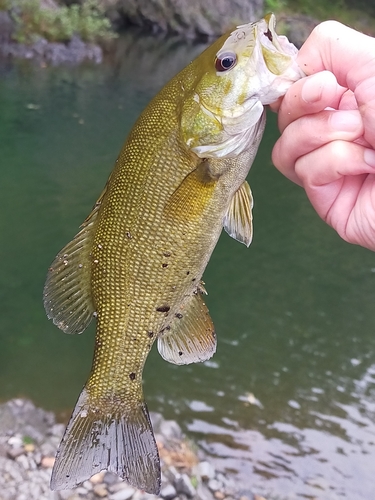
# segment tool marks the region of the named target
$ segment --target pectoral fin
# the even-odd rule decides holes
[[[80,232],[59,253],[49,268],[43,294],[44,300],[44,305],[48,318],[53,320],[53,323],[66,333],[80,333],[84,331],[93,317],[94,307],[91,295],[90,274],[90,253],[92,245],[98,210],[97,205],[81,227]]]
[[[213,324],[206,305],[203,300],[201,293],[198,292],[189,298],[186,304],[181,307],[169,329],[167,329],[158,337],[158,349],[160,354],[165,360],[178,365],[187,364],[204,361],[212,357],[216,350],[216,336]]]
[[[171,196],[164,208],[164,215],[180,220],[191,221],[200,216],[210,201],[214,192],[217,178],[211,176],[209,166],[209,162],[203,161],[198,164],[195,170],[189,173]]]
[[[238,241],[245,244],[247,247],[251,244],[253,234],[252,215],[253,200],[251,190],[247,181],[244,181],[238,190],[234,194],[227,212],[224,218],[223,225],[226,232],[232,237]]]

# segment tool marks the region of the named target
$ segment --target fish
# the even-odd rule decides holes
[[[49,268],[43,294],[46,314],[60,329],[69,334],[81,334],[95,316],[96,323],[95,347],[91,372],[77,402],[57,452],[51,480],[51,490],[71,489],[104,469],[115,473],[131,485],[149,493],[158,494],[161,486],[160,458],[142,388],[142,370],[152,346],[156,340],[159,352],[166,361],[179,365],[205,361],[215,353],[217,341],[214,326],[204,299],[205,291],[202,276],[223,228],[232,237],[249,247],[252,239],[252,194],[246,177],[255,157],[265,127],[265,106],[283,96],[293,82],[304,76],[296,62],[297,49],[284,37],[276,35],[274,14],[269,14],[259,21],[242,25],[222,36],[166,84],[142,112],[124,143],[104,189],[76,236],[58,254]]]

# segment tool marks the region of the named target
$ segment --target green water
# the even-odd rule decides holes
[[[223,233],[204,276],[209,295],[207,300],[217,331],[219,344],[216,356],[205,364],[178,368],[163,361],[154,348],[147,362],[144,377],[148,407],[178,421],[186,432],[209,453],[218,468],[235,472],[244,486],[264,494],[277,493],[281,498],[374,499],[375,443],[375,259],[372,252],[343,243],[313,212],[302,190],[284,179],[271,165],[270,152],[277,135],[275,116],[270,116],[265,137],[249,177],[255,200],[254,216],[255,238],[249,250]],[[30,397],[39,405],[68,415],[90,369],[94,335],[93,327],[80,336],[66,336],[45,318],[41,297],[46,271],[55,254],[75,233],[101,191],[123,141],[137,115],[161,85],[202,48],[148,39],[125,39],[101,67],[45,68],[26,63],[0,65],[0,223],[2,243],[0,247],[0,400],[18,396]]]

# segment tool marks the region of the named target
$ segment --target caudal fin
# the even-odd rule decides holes
[[[146,404],[141,402],[130,414],[122,411],[118,404],[113,406],[113,414],[107,409],[103,413],[97,408],[90,407],[86,389],[83,389],[72,415],[57,453],[56,460],[52,473],[51,484],[51,490],[72,489],[95,474],[103,470],[114,472],[131,485],[152,494],[159,494],[160,488],[160,462],[157,448]]]

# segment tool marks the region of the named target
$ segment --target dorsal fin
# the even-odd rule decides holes
[[[224,218],[223,225],[226,232],[232,237],[238,241],[245,244],[247,247],[251,244],[253,234],[252,215],[253,200],[251,190],[247,181],[244,181],[234,195],[231,201],[227,212]]]
[[[172,323],[158,338],[158,349],[160,354],[165,360],[175,364],[187,364],[204,361],[212,357],[216,350],[216,336],[211,318],[207,307],[199,291],[192,295],[188,300],[180,309]]]
[[[94,307],[91,295],[90,272],[90,252],[92,248],[98,211],[102,195],[91,213],[82,225],[78,234],[59,253],[49,268],[43,294],[46,313],[48,318],[53,320],[53,323],[66,333],[81,333],[87,328],[94,314]]]

